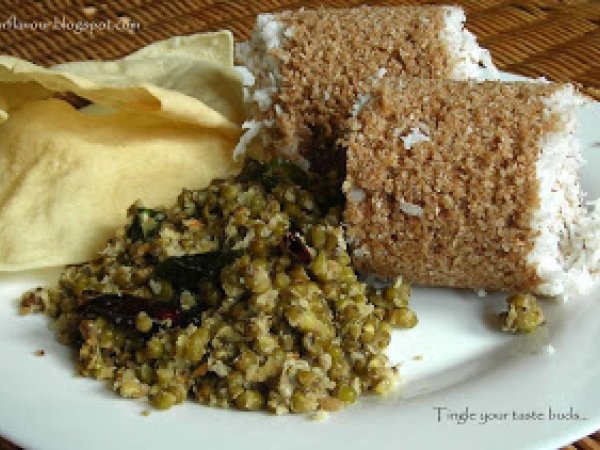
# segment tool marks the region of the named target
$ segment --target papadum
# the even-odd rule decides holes
[[[120,61],[72,64],[73,73],[68,72],[69,65],[49,69],[12,57],[0,56],[0,227],[0,270],[10,271],[77,263],[94,258],[104,243],[125,220],[127,208],[139,198],[149,207],[172,203],[182,188],[198,189],[205,186],[214,178],[225,177],[237,171],[231,152],[238,141],[243,114],[241,82],[233,66],[232,40],[229,33],[210,33],[208,37],[173,38],[141,50]],[[73,93],[92,102],[91,110],[102,110],[101,114],[90,114],[54,97],[66,93]]]

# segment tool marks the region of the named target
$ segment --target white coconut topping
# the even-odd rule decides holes
[[[375,81],[381,80],[386,74],[387,73],[387,69],[382,67],[378,69],[374,77]]]
[[[264,44],[266,49],[268,50],[281,47],[281,46],[285,31],[285,26],[276,20],[274,14],[258,14],[256,24],[256,29],[260,33],[262,41]]]
[[[293,37],[294,35],[294,31],[293,27],[287,27],[283,32],[283,36],[288,39]]]
[[[584,294],[589,293],[600,279],[600,198],[592,203],[592,210],[587,214],[582,214],[571,227],[568,239],[561,242],[561,250],[563,254],[564,266],[567,270],[565,285],[565,292],[561,294],[566,298],[562,299],[567,301],[569,293]]]
[[[364,200],[364,199],[366,195],[364,190],[359,188],[352,188],[348,193],[348,199],[354,203],[358,203]]]
[[[370,99],[370,95],[366,94],[362,94],[358,96],[358,97],[351,110],[351,116],[353,117],[357,117],[360,112],[368,102]]]
[[[399,202],[399,207],[401,211],[408,215],[413,216],[419,217],[423,215],[423,210],[421,206],[401,200]]]
[[[242,124],[242,129],[247,131],[243,133],[233,152],[233,159],[236,160],[241,156],[245,154],[247,149],[248,144],[257,136],[261,128],[262,124],[257,121],[247,121]]]
[[[600,267],[600,213],[596,207],[588,214],[582,204],[582,195],[579,183],[578,170],[582,162],[577,139],[575,138],[576,124],[575,111],[585,100],[569,85],[557,91],[544,101],[546,116],[559,115],[563,123],[562,131],[549,133],[541,138],[539,143],[540,153],[536,166],[540,204],[533,216],[531,227],[537,234],[533,248],[528,257],[528,263],[534,266],[541,281],[539,293],[551,296],[564,296],[588,293],[597,280]]]
[[[250,40],[236,45],[236,57],[243,62],[249,71],[256,76],[255,81],[245,95],[245,99],[249,105],[250,117],[255,117],[259,111],[263,112],[268,110],[273,104],[273,95],[279,90],[280,76],[279,63],[271,51],[284,45],[285,40],[293,36],[293,29],[286,27],[276,19],[273,14],[259,14]],[[245,153],[245,148],[259,133],[264,145],[268,146],[270,140],[269,133],[260,133],[261,129],[272,127],[272,122],[266,119],[260,123],[253,121],[247,123],[253,125],[245,127],[248,131],[244,134],[236,147],[235,154],[239,155]],[[280,105],[275,105],[276,109],[281,111]]]
[[[245,105],[250,101],[250,89],[255,83],[255,78],[253,74],[249,71],[247,67],[243,66],[235,66],[234,68],[240,76],[242,82],[243,96]]]
[[[249,87],[254,85],[255,83],[255,79],[254,75],[250,72],[246,66],[235,66],[234,68],[236,71],[240,76],[242,81],[242,85],[245,86]]]
[[[489,51],[479,46],[474,35],[464,28],[466,17],[462,8],[454,6],[444,7],[445,11],[445,28],[441,34],[441,38],[445,40],[451,55],[456,61],[453,71],[452,78],[459,79],[481,79],[485,78],[498,79],[498,72],[492,61]]]
[[[414,145],[421,142],[426,142],[430,141],[430,137],[426,134],[418,127],[413,127],[407,135],[399,137],[403,141],[404,149],[410,150],[412,147]]]

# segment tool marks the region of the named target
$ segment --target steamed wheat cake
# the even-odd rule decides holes
[[[479,76],[483,65],[493,67],[488,52],[478,46],[473,35],[463,28],[465,17],[463,11],[457,7],[423,6],[401,7],[364,7],[349,9],[327,9],[288,11],[276,14],[259,15],[251,38],[248,42],[238,45],[237,52],[240,59],[254,75],[255,80],[248,93],[251,120],[244,125],[248,130],[237,150],[241,153],[258,132],[265,147],[306,165],[304,152],[307,148],[330,144],[335,140],[354,102],[368,91],[374,82],[385,76],[403,75],[427,78],[471,78]]]
[[[575,136],[575,110],[582,100],[570,85],[530,83],[462,82],[445,80],[389,79],[373,92],[367,103],[350,122],[351,132],[340,142],[347,152],[347,178],[343,186],[348,200],[345,215],[348,237],[354,246],[353,255],[358,268],[385,277],[401,274],[410,281],[418,284],[533,292],[548,295],[558,295],[587,290],[598,268],[599,220],[594,216],[588,216],[583,206],[577,171],[581,160]]]

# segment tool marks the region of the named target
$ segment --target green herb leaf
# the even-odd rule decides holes
[[[155,275],[160,278],[168,280],[173,284],[180,287],[190,289],[196,289],[199,281],[206,278],[213,279],[218,277],[222,268],[231,263],[241,255],[240,251],[218,251],[192,255],[187,255],[176,257],[169,257],[158,264],[155,270]]]
[[[161,223],[167,216],[162,212],[147,208],[139,208],[134,213],[133,217],[127,231],[127,237],[133,241],[144,241],[155,236],[160,228]]]

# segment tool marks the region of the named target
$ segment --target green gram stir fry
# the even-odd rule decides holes
[[[21,312],[43,311],[54,319],[52,326],[60,341],[78,349],[78,368],[81,375],[109,381],[113,389],[125,398],[147,397],[155,408],[166,409],[190,397],[204,404],[250,410],[267,409],[278,414],[290,412],[333,411],[355,401],[362,392],[386,393],[393,385],[396,374],[384,352],[389,345],[392,326],[413,327],[418,320],[408,306],[410,287],[399,280],[384,289],[375,289],[357,280],[340,226],[342,201],[336,172],[318,176],[303,173],[289,163],[277,160],[265,164],[250,160],[236,178],[213,181],[205,190],[183,190],[173,208],[154,210],[135,203],[128,212],[129,222],[107,245],[97,260],[65,268],[56,289],[37,289],[22,296]]]

